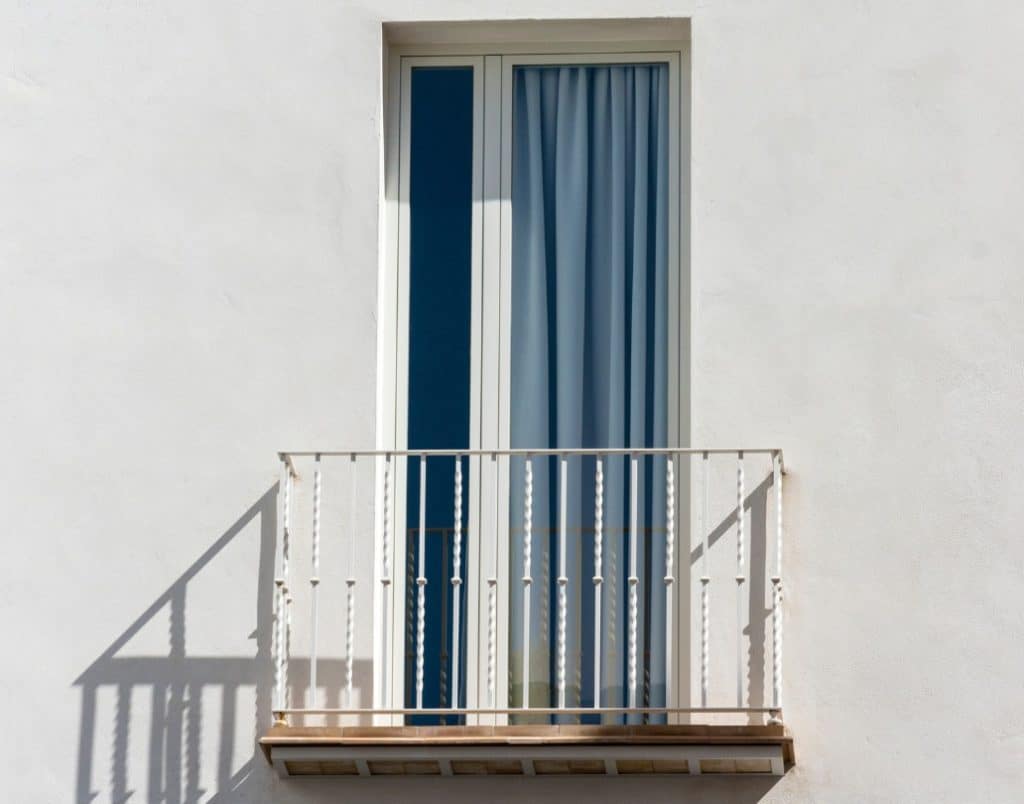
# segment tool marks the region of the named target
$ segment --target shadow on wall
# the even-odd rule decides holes
[[[108,791],[104,799],[116,804],[131,800],[157,804],[184,804],[265,801],[278,796],[276,775],[264,760],[256,739],[270,726],[274,568],[277,515],[277,484],[270,488],[73,681],[82,690],[75,802],[88,804]],[[576,797],[623,801],[641,787],[646,801],[758,802],[771,790],[778,778],[721,778],[579,779],[543,783],[528,779],[461,779],[456,782],[423,778],[329,781],[314,783],[328,801],[347,791],[352,800],[434,800],[457,801],[500,800],[564,801],[566,782]],[[185,614],[189,586],[234,540],[258,533],[258,577],[256,592],[255,654],[246,656],[203,656],[186,654]],[[747,687],[751,706],[762,706],[766,696],[764,643],[770,610],[765,606],[766,514],[772,479],[770,474],[747,496],[744,507],[750,511],[749,556],[751,571],[748,626]],[[156,656],[124,655],[125,647],[165,611],[170,623],[166,653]],[[317,667],[329,707],[340,707],[345,662],[323,658]],[[292,700],[303,700],[309,680],[308,660],[292,656],[289,675]],[[709,534],[710,548],[736,530],[735,508]],[[361,661],[355,668],[357,686],[368,686],[372,667]],[[314,792],[307,782],[288,781],[303,798]],[[699,564],[702,549],[698,544],[689,555],[691,565]],[[142,710],[150,717],[146,727],[139,726]],[[217,768],[202,767],[213,759]],[[624,784],[620,795],[613,788]]]
[[[73,682],[82,690],[75,796],[76,804],[87,804],[102,795],[94,786],[109,787],[109,801],[120,804],[130,799],[155,804],[184,804],[265,800],[274,776],[255,740],[269,726],[273,669],[271,659],[277,484],[265,492]],[[185,613],[190,583],[236,539],[249,537],[258,533],[258,576],[255,605],[256,627],[249,638],[255,640],[254,656],[202,656],[186,654]],[[167,652],[157,656],[123,655],[132,639],[160,617],[170,615]],[[339,707],[346,663],[324,658],[318,663],[319,684],[326,688],[326,706]],[[290,662],[291,699],[301,700],[309,680],[309,662],[295,656]],[[143,732],[133,711],[141,697],[148,700],[149,725]],[[368,680],[370,669],[365,661],[355,668],[357,684]],[[148,746],[143,755],[131,749],[142,741]],[[215,757],[216,771],[201,766]],[[249,756],[240,766],[236,766],[236,756]],[[144,778],[145,792],[137,789]]]

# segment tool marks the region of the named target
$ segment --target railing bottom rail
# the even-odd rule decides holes
[[[353,716],[378,715],[447,715],[451,716],[466,715],[617,715],[726,714],[779,714],[779,709],[770,707],[552,707],[458,708],[368,708],[298,708],[276,709],[272,712],[277,717],[291,715]]]

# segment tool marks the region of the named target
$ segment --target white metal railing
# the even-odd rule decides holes
[[[778,724],[782,708],[782,639],[783,453],[779,448],[628,448],[616,449],[396,450],[291,451],[279,453],[282,467],[274,626],[274,715],[280,725],[291,715],[384,716],[440,715],[463,717],[481,715],[628,715],[761,714]],[[329,462],[349,476],[344,622],[344,673],[337,707],[318,706],[322,511],[324,503],[324,469]],[[593,706],[573,706],[567,696],[569,671],[567,624],[572,601],[582,601],[583,589],[570,590],[567,549],[570,458],[592,458]],[[606,567],[608,461],[617,458],[628,463],[622,534],[627,541],[625,706],[602,703],[602,639],[608,628],[602,609]],[[531,644],[536,642],[530,611],[536,534],[551,531],[534,523],[536,463],[557,461],[554,526],[555,597],[552,698],[543,706],[531,702]],[[640,551],[645,531],[640,525],[641,472],[664,471],[664,566],[648,567],[648,600],[653,599],[658,579],[664,601],[664,705],[652,706],[642,692],[641,674],[650,669],[641,657]],[[297,481],[306,462],[312,465],[309,597],[309,694],[305,707],[290,700],[289,660],[292,646],[294,589],[291,577],[296,530],[292,524]],[[721,684],[712,685],[712,625],[727,618],[712,615],[712,534],[722,535],[735,525],[735,704],[722,705]],[[423,706],[427,672],[427,536],[440,525],[452,544],[444,626],[451,634],[451,650],[434,669],[447,677],[448,705]],[[379,681],[373,706],[354,706],[354,671],[360,583],[355,560],[373,545],[378,633],[373,658]],[[754,648],[751,635],[744,635],[744,590],[755,571],[770,588],[770,692],[764,683],[761,706],[754,706],[743,679],[752,666],[743,653]],[[521,705],[500,699],[498,679],[512,670],[499,647],[498,608],[500,595],[522,611]],[[766,520],[770,488],[774,513],[771,538],[764,523],[763,566],[754,568],[744,512],[748,506],[745,466],[756,455],[768,461],[762,487]],[[405,482],[414,463],[418,474],[418,511],[402,531],[410,539],[406,573],[416,592],[405,605],[392,593],[397,566],[396,517],[406,508]],[[690,537],[689,563],[700,548],[696,627],[674,619],[680,576],[676,534]],[[403,614],[414,646],[406,703],[394,700],[392,675],[404,666],[388,653],[394,614]],[[450,519],[442,523],[428,522],[428,466],[439,459],[453,459]],[[481,612],[474,656],[463,655],[464,566],[478,567]],[[689,706],[685,691],[674,700],[678,677],[673,662],[677,640],[691,640],[696,647],[699,703]],[[735,509],[716,526],[711,515],[712,461],[720,474],[730,457],[735,463]],[[505,532],[504,550],[508,550],[509,524],[498,515],[502,502],[521,511],[521,566],[499,575],[499,533]],[[467,506],[464,461],[478,492],[491,482],[496,516],[467,524],[477,538],[464,542]],[[378,516],[373,530],[357,528],[361,469],[371,480]],[[481,669],[481,683],[469,701],[460,699],[460,679],[467,677],[467,659]],[[465,563],[465,550],[480,550],[489,543],[489,565]],[[522,469],[522,499],[511,499],[513,458]],[[696,517],[680,513],[682,499],[697,512]],[[711,705],[713,690],[720,702]]]

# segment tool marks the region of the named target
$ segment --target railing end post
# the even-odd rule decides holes
[[[294,480],[299,480],[299,475],[290,454],[286,452],[277,452],[279,460],[287,467],[288,472]]]

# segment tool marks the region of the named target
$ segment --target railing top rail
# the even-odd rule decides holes
[[[526,456],[534,457],[553,456],[678,455],[727,454],[761,454],[778,455],[782,460],[783,450],[776,447],[735,447],[731,448],[715,447],[688,447],[628,448],[541,448],[487,449],[379,449],[317,450],[288,450],[277,453],[282,460],[303,457],[445,457],[463,456],[467,457]]]
[[[363,457],[509,457],[513,456],[532,457],[559,456],[651,456],[668,455],[757,454],[778,456],[781,473],[786,474],[786,466],[782,448],[774,447],[674,447],[642,448],[535,448],[474,449],[354,449],[300,450],[278,451],[279,459],[285,463],[293,476],[299,477],[293,459],[301,458],[342,457],[353,459]]]

